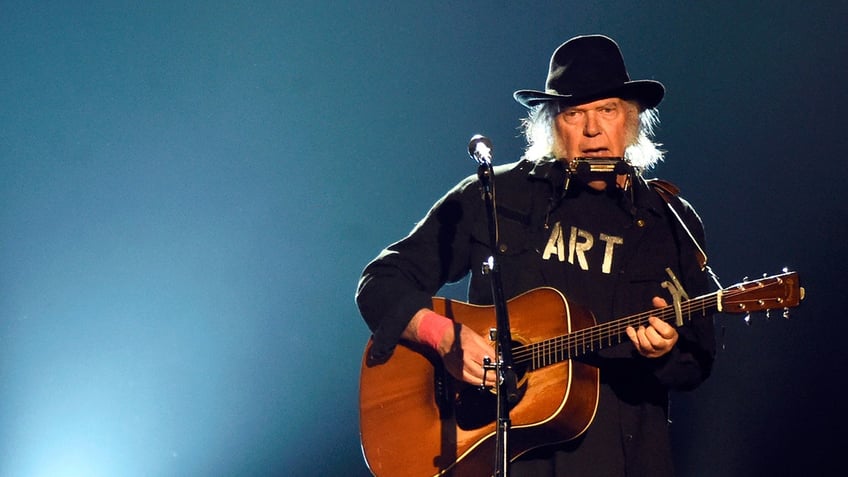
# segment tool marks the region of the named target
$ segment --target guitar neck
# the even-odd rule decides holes
[[[532,369],[536,369],[570,359],[577,358],[596,351],[619,344],[629,339],[626,334],[626,328],[647,325],[649,317],[654,316],[675,326],[678,321],[675,306],[669,305],[582,329],[535,343],[517,346],[513,350],[513,357],[516,363],[521,363]],[[753,281],[744,282],[722,290],[680,302],[680,314],[683,322],[687,322],[709,316],[716,312],[733,313],[744,313],[781,308],[785,310],[798,305],[804,297],[804,290],[800,285],[796,272],[787,272],[782,274]]]
[[[516,362],[524,362],[532,370],[567,360],[581,357],[587,354],[628,341],[626,330],[629,326],[636,328],[647,325],[650,315],[672,324],[676,323],[676,313],[673,305],[654,309],[600,324],[531,344],[518,346],[513,349],[513,357]],[[717,292],[681,302],[681,310],[684,320],[688,321],[710,315],[719,310],[720,293]]]

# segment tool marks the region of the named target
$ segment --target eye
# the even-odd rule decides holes
[[[566,109],[561,113],[566,122],[573,123],[579,120],[583,116],[584,112],[578,109]]]

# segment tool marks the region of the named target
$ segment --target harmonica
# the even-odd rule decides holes
[[[627,174],[632,171],[632,166],[622,157],[577,157],[568,162],[568,166],[570,171],[577,174],[596,173],[608,173]]]

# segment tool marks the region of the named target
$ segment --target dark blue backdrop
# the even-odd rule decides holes
[[[696,392],[673,400],[673,428],[681,476],[816,475],[841,459],[846,419],[836,391],[847,363],[842,338],[848,328],[842,306],[848,215],[842,195],[845,177],[846,45],[844,2],[626,2],[472,2],[450,7],[447,2],[198,2],[1,1],[0,10],[0,476],[111,476],[367,475],[358,447],[357,394],[359,360],[368,334],[352,302],[360,269],[381,247],[403,235],[442,192],[475,169],[464,150],[471,134],[484,133],[494,140],[496,163],[516,160],[523,144],[516,128],[523,109],[510,98],[514,89],[543,87],[549,55],[559,43],[576,34],[601,32],[619,40],[633,77],[661,79],[667,87],[658,136],[670,153],[655,173],[677,183],[707,223],[712,265],[726,284],[788,267],[799,271],[810,296],[792,319],[721,317],[723,347],[712,379]]]

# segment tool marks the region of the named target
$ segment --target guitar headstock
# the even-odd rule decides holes
[[[800,285],[800,281],[797,272],[785,272],[778,275],[764,277],[760,279],[742,282],[721,291],[719,298],[719,311],[727,313],[747,313],[764,310],[781,309],[787,310],[790,308],[798,306],[804,298],[805,290]]]

